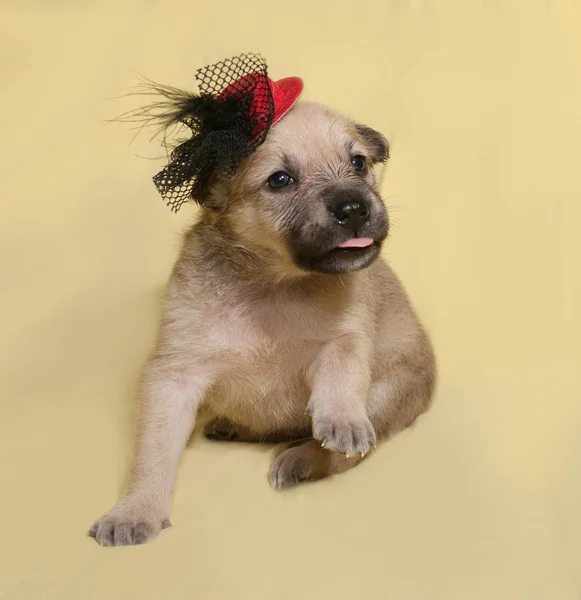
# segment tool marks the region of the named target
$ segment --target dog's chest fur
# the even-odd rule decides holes
[[[236,417],[238,422],[247,427],[274,428],[292,423],[300,428],[309,422],[305,410],[309,397],[307,372],[322,345],[337,334],[346,324],[339,318],[334,318],[327,307],[308,303],[303,300],[273,295],[239,305],[231,306],[229,312],[220,321],[216,321],[209,332],[210,343],[219,349],[221,367],[220,374],[207,399],[207,403],[215,413]]]

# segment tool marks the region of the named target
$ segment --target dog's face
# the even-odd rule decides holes
[[[356,124],[320,105],[301,102],[271,129],[265,142],[242,165],[232,180],[222,186],[222,194],[228,197],[224,210],[231,228],[246,247],[254,246],[272,252],[288,267],[303,271],[339,274],[365,268],[379,255],[381,245],[388,233],[388,216],[376,187],[371,165],[387,160],[389,149],[388,142],[382,135],[369,128]]]

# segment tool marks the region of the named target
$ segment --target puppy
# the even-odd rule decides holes
[[[270,132],[263,144],[242,162],[232,178],[216,178],[209,187],[197,222],[187,233],[169,283],[157,346],[143,376],[139,437],[129,488],[121,501],[97,521],[89,533],[103,546],[140,544],[150,540],[169,524],[171,498],[179,460],[202,404],[216,416],[204,429],[210,439],[293,443],[275,459],[269,473],[271,487],[279,489],[341,473],[359,464],[378,443],[412,424],[429,407],[435,380],[435,366],[432,348],[395,274],[379,256],[388,232],[389,220],[372,172],[373,164],[388,159],[388,141],[375,130],[355,123],[318,104],[298,102]]]

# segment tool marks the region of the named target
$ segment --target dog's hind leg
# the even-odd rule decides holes
[[[310,438],[312,434],[310,429],[298,430],[293,429],[259,433],[254,432],[243,426],[233,422],[223,417],[217,417],[208,422],[203,429],[203,433],[206,438],[218,441],[229,441],[259,443],[280,443]]]
[[[307,481],[313,481],[346,471],[356,466],[364,460],[372,451],[363,456],[359,454],[348,456],[328,450],[321,446],[321,442],[313,439],[300,443],[294,443],[290,445],[280,454],[271,467],[269,477],[271,486],[276,489],[281,489],[294,486]]]
[[[429,407],[434,381],[434,373],[432,365],[429,361],[423,369],[412,370],[406,364],[394,366],[391,371],[392,378],[375,382],[371,387],[367,402],[367,409],[378,441],[384,441],[411,425]],[[269,478],[273,488],[280,489],[293,486],[306,481],[313,481],[344,472],[356,466],[371,454],[371,449],[363,453],[354,452],[350,455],[327,449],[326,439],[321,438],[289,445],[278,457],[272,465]],[[338,428],[336,422],[334,431],[336,440],[355,438],[355,431],[343,426],[343,436],[337,435]]]

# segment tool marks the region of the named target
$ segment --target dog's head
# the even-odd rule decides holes
[[[270,252],[288,266],[303,271],[341,274],[366,267],[377,257],[388,232],[388,219],[385,207],[377,191],[372,165],[387,160],[389,153],[389,144],[381,134],[366,126],[358,125],[318,104],[299,103],[270,131],[265,141],[256,152],[246,159],[231,179],[215,182],[202,202],[217,208],[243,246]]]

